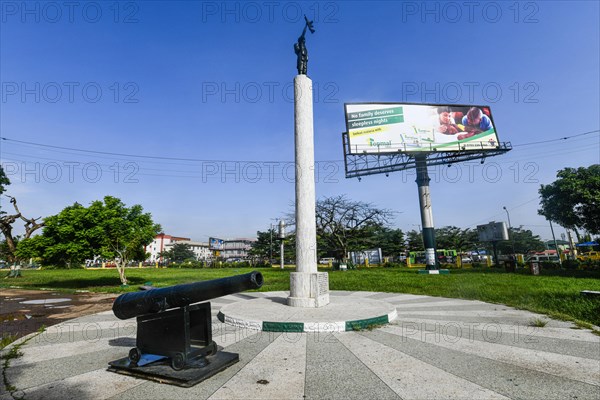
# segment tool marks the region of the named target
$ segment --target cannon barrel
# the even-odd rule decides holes
[[[178,285],[144,291],[121,294],[114,302],[112,307],[114,315],[120,319],[126,319],[146,314],[160,312],[171,308],[182,307],[195,303],[247,290],[260,288],[263,283],[263,275],[257,271],[249,273],[230,277]]]

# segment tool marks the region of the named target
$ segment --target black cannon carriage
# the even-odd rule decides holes
[[[136,346],[129,351],[129,356],[110,362],[109,371],[120,373],[187,387],[191,386],[217,373],[240,360],[238,354],[220,351],[212,338],[211,307],[210,302],[199,303],[210,299],[262,287],[263,279],[261,272],[255,271],[247,274],[207,281],[198,282],[123,294],[117,298],[113,304],[113,313],[120,319],[137,318]]]

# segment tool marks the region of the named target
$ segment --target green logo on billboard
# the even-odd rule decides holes
[[[391,147],[392,144],[391,140],[387,141],[375,141],[373,138],[369,138],[369,146],[374,147]]]

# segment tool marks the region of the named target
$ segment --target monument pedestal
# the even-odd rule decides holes
[[[290,275],[290,295],[287,299],[287,305],[295,307],[321,307],[329,304],[329,293],[328,274],[324,272],[308,273],[300,272],[292,272]]]

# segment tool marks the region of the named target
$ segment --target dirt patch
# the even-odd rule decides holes
[[[110,310],[113,302],[117,295],[113,294],[82,293],[72,294],[67,294],[54,291],[46,291],[15,289],[0,289],[0,338],[12,336],[16,339],[36,331],[43,326],[48,327],[67,320],[104,311]],[[26,301],[30,304],[22,304]]]

